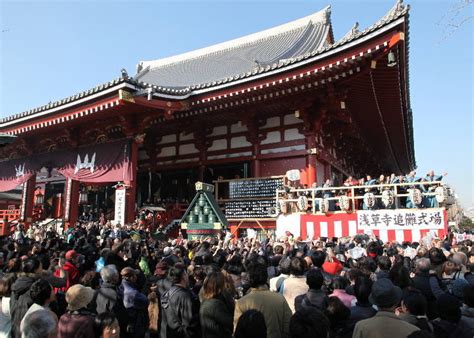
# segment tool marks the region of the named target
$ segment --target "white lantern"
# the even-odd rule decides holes
[[[320,200],[320,211],[323,213],[327,213],[329,210],[329,200],[324,198]]]
[[[440,186],[435,189],[435,197],[438,203],[442,203],[445,201],[446,201],[448,195],[447,192],[446,188],[442,186]]]
[[[384,190],[382,193],[382,201],[383,205],[387,208],[394,204],[394,194],[392,190]]]
[[[372,193],[365,193],[363,199],[365,206],[370,209],[374,207],[376,202],[375,195]]]
[[[409,197],[412,202],[417,206],[419,206],[422,202],[423,198],[422,194],[420,190],[415,188],[416,189],[409,189]]]
[[[297,201],[297,204],[299,211],[304,212],[308,209],[308,200],[306,196],[300,196]]]
[[[350,201],[349,197],[345,195],[341,195],[340,197],[339,195],[339,205],[340,209],[347,212],[350,208]]]

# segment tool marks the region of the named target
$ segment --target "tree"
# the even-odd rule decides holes
[[[457,0],[436,24],[444,28],[443,34],[441,38],[441,42],[449,38],[453,34],[462,26],[474,18],[472,7],[474,0]]]
[[[464,215],[459,224],[459,228],[462,229],[472,229],[474,227],[474,223],[473,223],[472,219]]]

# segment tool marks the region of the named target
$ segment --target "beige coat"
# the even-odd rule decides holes
[[[283,283],[282,289],[283,291],[283,295],[287,302],[293,314],[295,311],[295,300],[297,296],[302,295],[307,293],[310,287],[306,283],[306,276],[298,276],[290,275],[290,277],[286,279]]]
[[[248,294],[237,301],[236,303],[234,315],[234,330],[241,315],[248,310],[254,309],[259,311],[263,314],[267,328],[267,338],[289,338],[289,324],[292,313],[284,297],[280,294],[269,291],[268,287],[264,286],[257,288],[252,288]]]
[[[419,328],[409,323],[404,321],[392,312],[383,311],[379,311],[374,317],[359,321],[356,325],[353,334],[353,338],[405,338],[413,332],[419,330]]]

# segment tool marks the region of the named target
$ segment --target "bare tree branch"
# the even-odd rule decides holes
[[[472,13],[472,5],[474,4],[474,0],[459,0],[457,3],[453,4],[449,10],[444,14],[436,24],[443,28],[443,33],[440,40],[438,44],[446,40],[451,36],[462,26],[467,22],[474,19],[474,15]],[[466,17],[464,13],[467,11],[468,15]]]

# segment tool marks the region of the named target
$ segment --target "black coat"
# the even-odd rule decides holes
[[[20,338],[21,336],[20,327],[21,321],[29,308],[33,303],[29,293],[30,286],[39,278],[33,274],[30,275],[20,276],[14,283],[12,286],[12,293],[10,301],[11,314],[12,332],[12,338]]]
[[[310,289],[306,294],[300,295],[295,298],[295,308],[296,312],[305,306],[310,307],[315,307],[321,311],[323,311],[327,308],[328,304],[328,298],[326,294],[322,290],[318,290]]]
[[[351,311],[350,320],[354,326],[357,322],[361,320],[366,319],[373,317],[376,313],[377,312],[372,306],[370,303],[366,304],[361,304],[357,302],[356,305],[350,308]]]
[[[188,289],[183,288],[179,286],[173,286],[165,293],[161,299],[162,316],[161,325],[160,338],[196,338],[201,337],[199,323],[199,301],[195,295]]]
[[[420,291],[426,298],[428,304],[427,311],[427,315],[429,319],[433,319],[437,317],[436,303],[436,299],[432,291],[430,284],[430,277],[429,273],[416,273],[415,277],[413,277],[412,282],[412,286]]]
[[[233,302],[232,297],[229,302],[221,295],[219,297],[203,301],[200,308],[200,321],[202,333],[202,336],[206,338],[231,338],[233,330],[233,317],[235,304]]]
[[[436,338],[471,338],[474,336],[474,332],[465,321],[461,320],[457,323],[453,323],[439,318],[433,321],[432,321],[434,332],[433,336]]]

